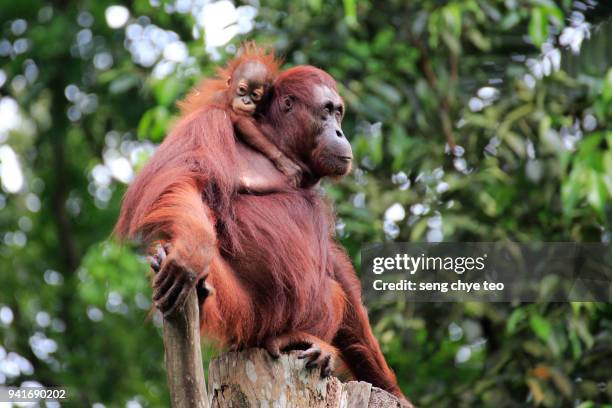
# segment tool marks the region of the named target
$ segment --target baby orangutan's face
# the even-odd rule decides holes
[[[231,104],[233,110],[237,113],[247,115],[253,115],[256,109],[257,105],[263,97],[269,86],[270,80],[265,65],[255,61],[249,61],[241,65],[235,70],[230,83],[230,91],[233,96]]]

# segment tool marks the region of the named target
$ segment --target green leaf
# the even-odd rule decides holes
[[[175,76],[172,76],[158,82],[154,86],[154,92],[157,100],[160,104],[165,106],[169,106],[173,105],[182,91],[184,87],[183,83],[184,81]]]
[[[480,31],[474,28],[469,28],[467,31],[467,35],[471,42],[482,51],[486,51],[490,50],[491,46],[491,40],[487,37]]]
[[[349,26],[356,26],[357,24],[357,14],[356,1],[354,0],[343,0],[344,11],[345,13],[345,18]]]
[[[548,28],[547,15],[544,8],[538,7],[533,9],[528,29],[529,35],[532,40],[537,47],[541,46],[548,37]]]
[[[167,108],[163,106],[157,106],[147,111],[142,117],[139,123],[138,130],[138,137],[141,139],[149,139],[155,142],[160,142],[166,134],[167,129],[171,116]]]
[[[311,8],[315,11],[319,12],[321,10],[322,0],[309,0],[309,4]]]
[[[462,20],[461,10],[458,4],[449,4],[442,9],[442,13],[447,27],[448,27],[451,34],[457,39],[461,36]]]
[[[410,236],[410,240],[416,242],[417,242],[422,239],[422,238],[424,234],[427,229],[427,222],[428,220],[424,218],[420,220],[416,223],[412,229]]]
[[[521,20],[521,15],[517,12],[510,12],[510,13],[504,16],[500,24],[500,28],[504,30],[507,30],[512,28],[518,24],[519,24]]]
[[[131,74],[124,74],[115,79],[110,83],[109,90],[110,94],[119,94],[127,92],[130,88],[136,87],[140,84],[140,80],[138,76]]]
[[[607,193],[606,183],[604,182],[603,175],[595,171],[591,170],[589,173],[589,188],[587,198],[588,201],[591,205],[599,214],[603,215],[603,211],[606,203],[610,198]]]
[[[563,12],[560,8],[555,5],[551,5],[545,8],[547,17],[548,17],[553,24],[558,27],[563,27],[564,25],[564,21],[565,17]]]
[[[541,316],[537,314],[533,314],[530,319],[530,325],[532,329],[537,336],[539,338],[544,341],[547,341],[551,333],[552,329],[550,323]]]
[[[518,308],[513,311],[506,324],[506,330],[509,334],[513,334],[515,331],[518,324],[526,318],[526,314],[525,310],[521,308]]]

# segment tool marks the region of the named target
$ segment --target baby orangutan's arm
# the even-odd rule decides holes
[[[278,170],[288,177],[292,185],[298,187],[301,181],[301,169],[290,159],[275,146],[266,136],[257,124],[254,118],[236,114],[232,114],[232,122],[242,138],[245,142],[256,150],[260,152],[274,163]]]

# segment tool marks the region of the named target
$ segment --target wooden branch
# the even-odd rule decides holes
[[[168,384],[173,408],[208,408],[209,405],[203,369],[199,330],[199,309],[196,291],[192,290],[188,296],[183,310],[178,311],[163,319],[163,335],[165,350],[165,361],[167,373]]]
[[[249,349],[242,352],[230,352],[222,355],[211,361],[209,368],[209,392],[213,408],[236,407],[240,408],[255,407],[336,408],[344,407],[357,408],[386,408],[401,407],[398,398],[368,383],[353,381],[344,384],[334,377],[320,379],[320,369],[305,369],[305,361],[297,358],[297,352],[282,354],[280,358],[274,360],[264,349]]]

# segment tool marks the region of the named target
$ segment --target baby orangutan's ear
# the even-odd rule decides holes
[[[227,83],[226,83],[228,87],[230,86],[232,81],[232,77],[230,77],[227,79]]]

